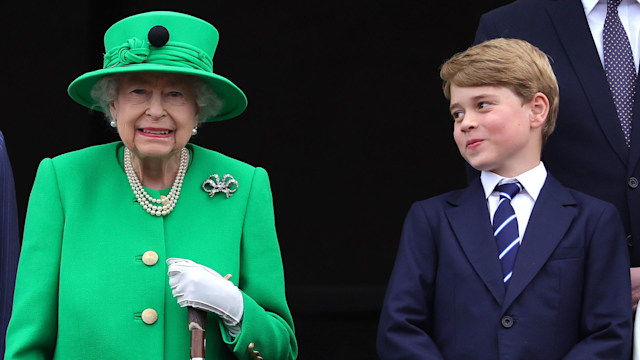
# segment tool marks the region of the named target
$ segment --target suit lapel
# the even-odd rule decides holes
[[[628,156],[628,149],[625,143],[620,124],[612,119],[617,119],[615,107],[610,89],[598,54],[580,1],[572,0],[560,0],[548,2],[547,10],[557,34],[563,46],[590,103],[593,111],[608,141],[623,163],[627,164]]]
[[[498,259],[498,255],[492,231],[488,209],[480,181],[476,179],[471,185],[456,198],[449,201],[451,208],[447,209],[446,215],[460,245],[468,260],[499,304],[504,300],[505,289],[502,280],[502,271]]]
[[[520,294],[525,289],[549,258],[566,233],[576,214],[575,201],[569,193],[562,185],[549,175],[534,206],[529,222],[526,229],[522,244],[518,252],[513,271],[513,276],[510,280],[503,305],[503,309],[507,309]]]

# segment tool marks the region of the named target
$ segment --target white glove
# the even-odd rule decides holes
[[[218,272],[190,260],[177,258],[167,258],[169,282],[173,295],[181,307],[189,306],[217,314],[232,334],[238,330],[238,325],[242,319],[244,307],[242,294],[238,288],[230,281],[221,276]]]

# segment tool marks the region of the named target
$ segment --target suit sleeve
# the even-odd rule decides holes
[[[5,344],[5,331],[10,317],[14,290],[14,286],[20,245],[19,236],[17,210],[15,191],[15,187],[11,165],[8,156],[3,136],[0,131],[0,248],[0,348],[0,354],[4,354]]]
[[[481,16],[478,27],[476,31],[474,43],[473,44],[475,45],[485,41],[499,37],[502,37],[498,33],[495,26],[490,14],[485,14]]]
[[[255,343],[255,349],[266,359],[295,359],[297,355],[297,343],[295,338],[293,321],[285,297],[284,273],[276,231],[272,196],[267,172],[261,168],[257,168],[254,174],[246,212],[242,238],[239,287],[243,294],[244,310],[241,333],[232,341],[227,341],[239,359],[251,359],[247,351],[248,344]]]
[[[45,159],[40,164],[30,197],[25,224],[23,243],[18,268],[12,317],[7,331],[5,360],[22,359],[52,359],[55,347],[57,330],[57,313],[58,279],[64,218],[55,172],[51,159]]]
[[[595,220],[595,229],[590,240],[588,252],[585,263],[585,284],[584,288],[580,327],[583,338],[567,355],[564,359],[629,359],[632,345],[632,328],[631,291],[629,268],[629,263],[624,232],[619,215],[612,205],[607,204],[599,218]]]
[[[384,360],[391,359],[443,359],[437,346],[430,336],[433,317],[432,311],[434,283],[437,263],[437,251],[431,227],[420,204],[416,203],[411,207],[404,224],[398,252],[388,285],[378,327],[377,350],[380,358]]]

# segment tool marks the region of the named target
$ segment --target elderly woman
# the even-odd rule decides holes
[[[291,315],[286,302],[282,264],[276,235],[270,186],[266,171],[188,143],[200,122],[225,120],[239,115],[247,105],[245,95],[230,81],[212,72],[212,60],[219,34],[209,23],[188,15],[171,12],[152,12],[131,16],[114,24],[105,34],[104,68],[82,75],[71,83],[68,94],[78,103],[104,112],[122,141],[91,147],[41,161],[29,201],[15,294],[15,302],[7,336],[6,359],[180,359],[189,356],[191,334],[187,324],[187,308],[206,310],[206,359],[258,358],[291,359],[298,356]]]

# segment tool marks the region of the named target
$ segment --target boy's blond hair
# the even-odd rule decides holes
[[[443,81],[443,89],[445,97],[450,100],[450,94],[451,83],[461,87],[482,86],[504,86],[512,90],[525,102],[530,101],[537,92],[543,93],[548,99],[550,106],[548,115],[542,130],[543,145],[554,129],[559,106],[559,91],[557,81],[546,54],[526,41],[515,39],[498,38],[481,43],[453,56],[442,65],[440,72],[440,76]]]

